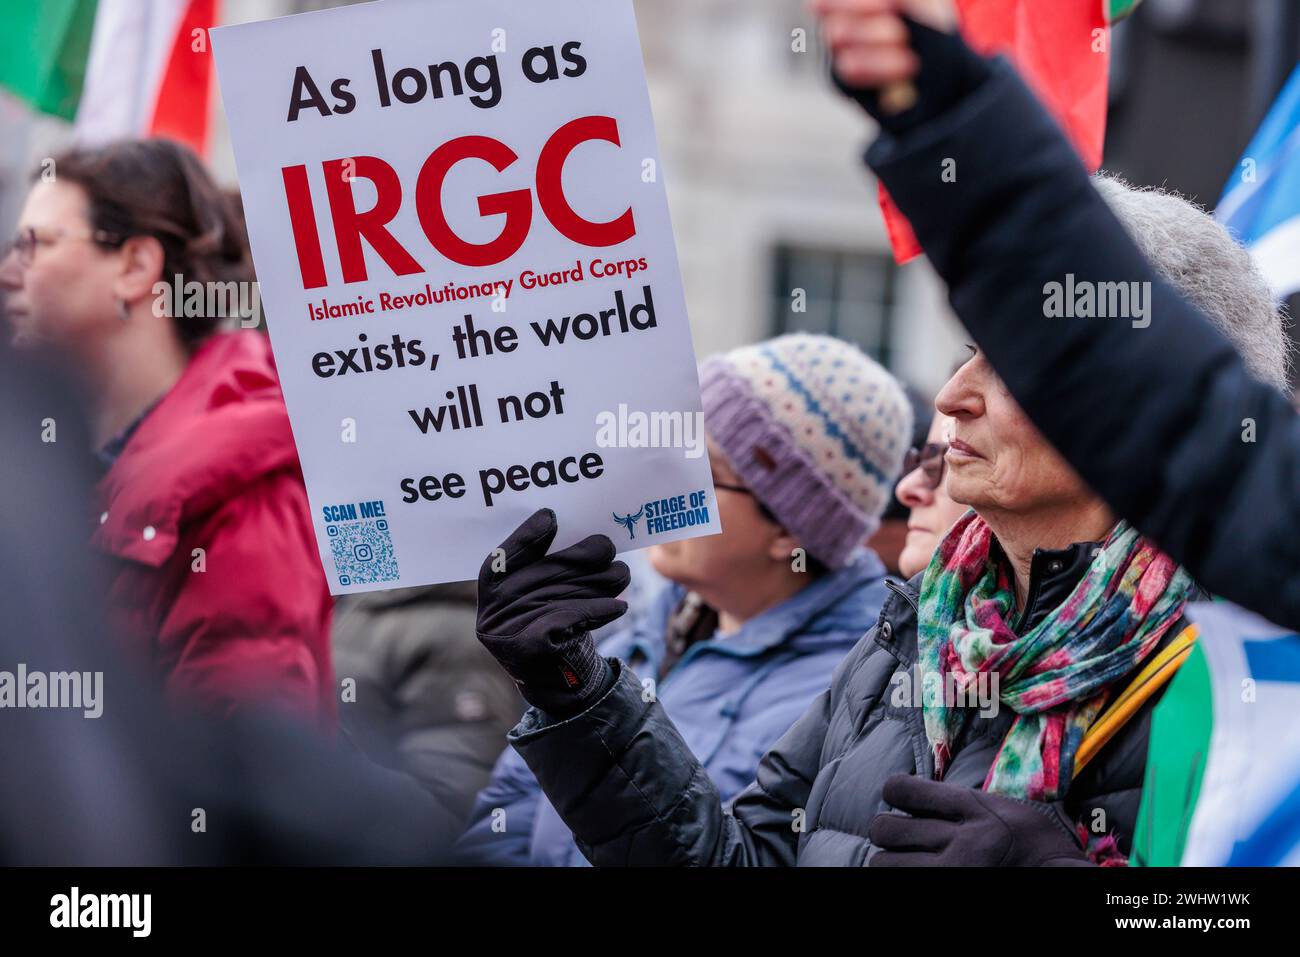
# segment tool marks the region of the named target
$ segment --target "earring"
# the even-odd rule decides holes
[[[119,319],[123,322],[127,322],[129,319],[129,313],[127,303],[123,300],[118,300],[118,309]]]

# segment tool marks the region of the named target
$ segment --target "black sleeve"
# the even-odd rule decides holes
[[[820,765],[832,691],[825,691],[760,761],[756,780],[726,809],[712,780],[688,747],[658,701],[645,694],[632,672],[611,658],[617,678],[612,688],[586,711],[566,721],[551,723],[534,707],[510,736],[511,743],[530,766],[551,802],[591,862],[598,865],[793,866],[800,834],[794,826],[796,809],[804,807]]]
[[[1296,416],[1281,393],[1251,376],[1227,339],[1156,274],[1097,192],[1065,136],[1005,61],[995,60],[954,105],[920,124],[880,136],[866,157],[914,228],[934,267],[947,283],[952,307],[1033,421],[1099,494],[1189,570],[1206,588],[1287,626],[1300,626],[1300,432]],[[1133,282],[1149,284],[1148,318],[1048,318],[1045,304],[1050,282],[1065,284],[1071,275],[1076,283]]]

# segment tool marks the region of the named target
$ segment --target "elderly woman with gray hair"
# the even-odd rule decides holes
[[[1230,341],[1255,377],[1282,390],[1286,390],[1290,348],[1283,315],[1274,305],[1267,285],[1257,272],[1245,250],[1199,208],[1178,195],[1160,189],[1134,189],[1121,179],[1103,173],[1093,177],[1096,189],[1159,274],[1205,314]],[[899,501],[910,509],[907,538],[899,559],[900,571],[908,578],[923,570],[941,539],[965,510],[947,495],[945,458],[953,422],[941,413],[935,414],[925,446],[911,450],[905,472],[895,491]],[[1223,268],[1205,269],[1205,262],[1221,263]]]
[[[1117,514],[1125,516],[1192,572],[1204,587],[1284,625],[1300,628],[1300,491],[1300,424],[1280,386],[1272,345],[1243,349],[1212,322],[1211,301],[1248,329],[1273,321],[1272,299],[1196,280],[1195,270],[1251,271],[1245,251],[1214,244],[1204,248],[1174,232],[1129,236],[1095,189],[1068,141],[1006,61],[983,58],[970,50],[932,2],[858,3],[853,0],[818,0],[842,87],[880,122],[881,134],[867,154],[868,162],[911,223],[930,261],[946,283],[958,316],[1034,422]],[[1151,322],[1141,327],[1102,316],[1065,320],[1043,319],[1043,288],[1069,274],[1088,281],[1150,284]],[[1169,281],[1167,272],[1147,259],[1154,246],[1182,246],[1182,273],[1201,294]],[[904,111],[883,110],[878,91],[910,84],[916,100]],[[961,171],[959,182],[938,187],[931,171],[954,161]],[[898,19],[898,8],[926,24]]]
[[[785,865],[1122,865],[1130,852],[1145,773],[1150,715],[1171,672],[1166,663],[1189,642],[1182,608],[1198,591],[1189,574],[1107,506],[1030,423],[982,352],[973,352],[938,394],[935,407],[949,422],[940,480],[953,501],[971,507],[942,538],[923,572],[893,591],[877,622],[837,670],[831,685],[762,759],[755,782],[727,807],[669,719],[619,662],[611,660],[599,686],[576,689],[570,705],[550,697],[546,711],[532,708],[509,737],[590,860],[598,864]],[[1096,187],[1172,284],[1201,306],[1261,377],[1277,383],[1285,377],[1286,349],[1281,317],[1266,305],[1268,292],[1225,231],[1197,208],[1175,196],[1101,178]],[[598,584],[616,572],[612,548],[547,556],[527,522],[502,547],[517,559],[507,574],[480,580],[480,623],[510,616],[510,603],[529,604],[510,581],[542,580],[565,594],[540,615],[541,641],[508,643],[511,660],[532,656],[541,674],[548,654],[589,641],[571,622],[609,609],[610,594]]]

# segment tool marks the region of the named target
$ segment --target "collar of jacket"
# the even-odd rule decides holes
[[[1025,606],[1015,618],[1015,633],[1020,634],[1037,626],[1045,617],[1062,604],[1081,580],[1102,543],[1096,542],[1080,542],[1058,550],[1036,549],[1031,559],[1030,579]],[[923,571],[907,582],[886,581],[892,594],[882,610],[876,637],[877,644],[885,648],[907,666],[912,665],[917,649],[917,617]],[[995,539],[993,547],[1001,550]]]
[[[1022,634],[1037,626],[1054,610],[1062,604],[1082,579],[1102,545],[1102,542],[1080,542],[1059,550],[1036,549],[1031,559],[1029,586],[1025,606],[1014,619],[1014,632]]]
[[[297,455],[268,341],[260,333],[245,331],[212,335],[194,354],[181,377],[143,421],[98,487],[99,523],[92,536],[93,545],[111,554],[157,568],[176,550],[182,524],[208,514],[253,483],[275,472],[300,470]]]
[[[726,636],[697,642],[688,648],[675,668],[699,654],[710,651],[739,657],[756,656],[785,645],[801,654],[847,642],[846,633],[860,637],[864,624],[871,622],[879,596],[867,593],[870,585],[885,581],[885,566],[874,552],[864,547],[855,551],[848,566],[828,573],[783,602],[744,622],[736,632]],[[656,670],[663,656],[669,618],[685,597],[686,589],[672,582],[658,594],[635,627],[612,635],[601,647],[601,654],[626,660],[639,651]]]

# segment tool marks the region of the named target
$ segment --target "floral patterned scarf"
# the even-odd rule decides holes
[[[1178,617],[1194,586],[1188,574],[1123,521],[1118,523],[1067,600],[1023,636],[1014,633],[1009,623],[1015,609],[1015,596],[1007,560],[989,556],[994,537],[987,523],[971,510],[942,541],[923,576],[919,606],[918,659],[923,679],[936,674],[947,680],[927,681],[922,703],[925,729],[934,751],[937,778],[941,780],[952,756],[953,744],[964,723],[965,708],[948,706],[935,688],[972,689],[982,672],[997,674],[999,699],[1017,714],[984,782],[984,790],[1043,802],[1063,798],[1073,777],[1074,757],[1085,732],[1105,704],[1109,686],[1144,661]]]

